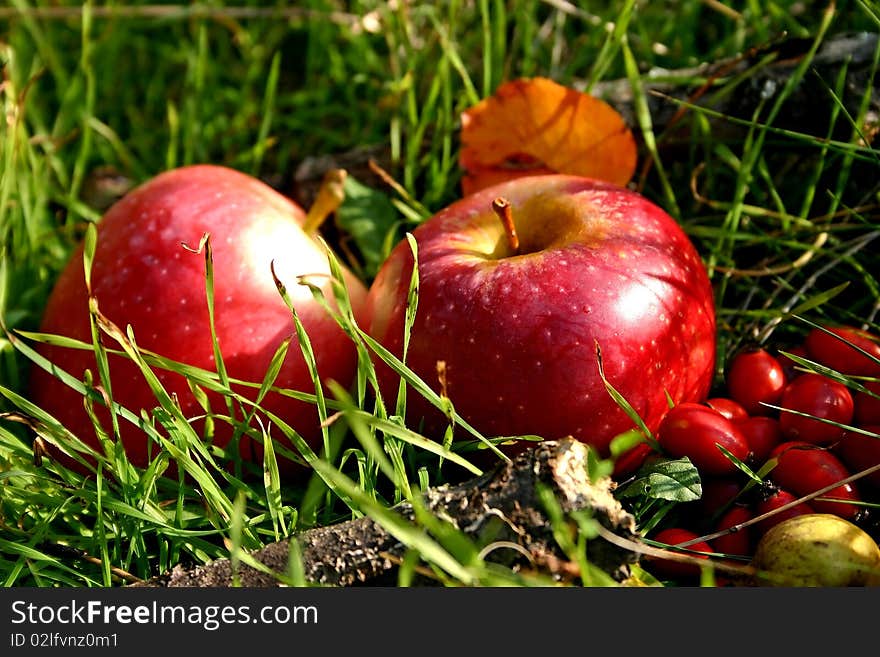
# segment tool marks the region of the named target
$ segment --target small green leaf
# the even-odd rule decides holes
[[[702,492],[700,476],[697,469],[688,458],[684,457],[680,459],[660,459],[646,464],[636,475],[635,479],[618,492],[619,497],[634,497],[638,496],[680,502],[694,501],[700,499]]]
[[[400,214],[387,195],[360,182],[349,174],[344,181],[345,199],[336,212],[336,220],[339,227],[351,236],[360,251],[364,260],[365,278],[373,278],[387,255],[387,235],[395,229],[400,219]]]

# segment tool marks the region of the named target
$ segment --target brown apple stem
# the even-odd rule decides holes
[[[513,255],[518,254],[520,244],[513,219],[512,212],[509,201],[502,197],[496,197],[492,203],[492,208],[501,221],[504,227],[508,245]]]
[[[344,185],[348,172],[344,169],[330,169],[325,174],[315,200],[310,207],[303,225],[303,231],[310,235],[314,235],[329,215],[336,211],[345,198]]]

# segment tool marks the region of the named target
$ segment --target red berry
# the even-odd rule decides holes
[[[715,538],[712,542],[715,551],[729,555],[747,556],[751,555],[753,543],[752,536],[753,532],[751,526],[747,526],[738,530]],[[754,516],[753,512],[746,506],[734,505],[721,517],[716,527],[716,531],[726,530],[751,520]]]
[[[780,487],[798,496],[804,496],[838,483],[851,476],[851,472],[836,456],[826,449],[804,441],[790,441],[779,444],[769,455],[778,459],[776,466],[769,473],[770,479]],[[860,502],[861,498],[853,482],[839,485],[808,502],[818,513],[831,513],[850,520],[859,512],[859,505],[850,502]],[[840,502],[827,500],[839,498]]]
[[[736,477],[722,476],[720,477],[711,477],[702,482],[702,493],[698,504],[702,518],[709,518],[728,505],[742,490],[744,484]]]
[[[783,520],[800,515],[814,513],[813,507],[806,501],[774,514],[756,523],[757,533],[761,535]],[[776,488],[772,493],[756,504],[754,511],[756,517],[780,508],[798,499],[798,497],[784,489]]]
[[[656,577],[681,578],[700,576],[701,569],[699,565],[666,559],[652,555],[645,558],[651,565],[650,570]],[[699,537],[695,532],[682,528],[667,528],[660,531],[653,537],[654,541],[670,546],[674,546],[690,541]],[[690,551],[704,553],[713,553],[713,548],[705,541],[699,541],[676,552],[703,559],[709,559],[708,554],[694,554]]]
[[[839,439],[846,429],[814,418],[820,418],[845,425],[852,421],[854,412],[854,404],[852,395],[846,386],[825,376],[814,373],[805,373],[787,385],[780,401],[780,407],[808,414],[811,418],[785,411],[780,412],[779,421],[783,436],[788,440],[801,440],[820,445],[827,445]]]
[[[612,477],[616,479],[622,479],[636,472],[641,466],[649,455],[653,452],[653,448],[646,443],[639,443],[639,444],[620,455],[615,461]]]
[[[719,444],[741,461],[745,461],[749,453],[749,446],[737,425],[715,410],[705,405],[691,402],[685,402],[677,405],[669,410],[661,421],[657,431],[657,440],[665,452],[676,458],[688,457],[702,475],[722,475],[737,473],[737,466],[718,448]]]
[[[806,337],[805,344],[808,354],[813,360],[844,374],[875,376],[880,375],[880,338],[867,331],[851,326],[827,327],[832,334],[814,327]],[[860,348],[872,356],[872,358],[857,350],[853,345]]]
[[[862,384],[874,395],[861,391],[856,392],[854,396],[854,420],[857,425],[862,426],[870,424],[880,424],[880,381],[866,381]]]
[[[751,416],[737,425],[745,437],[751,451],[751,462],[759,465],[764,463],[772,450],[783,440],[779,421],[775,418],[764,416]]]
[[[748,413],[742,405],[732,399],[724,397],[714,397],[706,400],[706,405],[714,409],[732,421],[737,422],[744,420],[748,417]]]
[[[751,347],[738,351],[730,360],[726,375],[726,383],[729,396],[743,406],[749,415],[766,415],[774,412],[763,404],[775,404],[779,400],[786,383],[785,373],[779,361],[765,349],[758,347]]]
[[[860,428],[878,434],[878,438],[851,431],[846,432],[839,446],[840,459],[853,473],[868,469],[880,463],[880,425],[866,425]],[[880,470],[866,476],[861,480],[875,487],[880,489]]]

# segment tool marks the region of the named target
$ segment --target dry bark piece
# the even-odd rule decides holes
[[[424,492],[423,499],[426,510],[451,522],[481,545],[505,541],[517,544],[518,549],[494,550],[485,558],[514,568],[568,558],[553,539],[552,527],[539,498],[539,489],[544,485],[553,493],[563,511],[588,510],[605,529],[626,539],[636,539],[636,520],[613,495],[614,484],[610,478],[591,483],[587,471],[588,446],[572,439],[545,441],[482,476],[459,484],[436,487]],[[300,544],[304,573],[310,583],[335,586],[370,585],[395,585],[398,565],[408,549],[370,517],[307,530],[294,537]],[[170,572],[135,586],[172,587],[226,587],[233,583],[232,563],[226,558],[190,569],[178,565]],[[639,557],[633,552],[598,538],[587,542],[587,559],[620,583],[630,575],[630,567]],[[289,541],[282,540],[250,553],[254,559],[276,573],[288,573]],[[279,586],[278,578],[242,563],[238,568],[237,579],[242,586],[257,587]],[[408,502],[394,507],[405,519],[414,520],[413,509]],[[430,584],[431,580],[421,577],[416,584]]]

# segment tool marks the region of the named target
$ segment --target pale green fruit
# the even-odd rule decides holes
[[[854,524],[838,516],[830,514],[804,514],[786,520],[772,527],[760,540],[751,563],[756,570],[755,584],[762,586],[815,587],[880,586],[880,548],[870,535]]]

